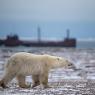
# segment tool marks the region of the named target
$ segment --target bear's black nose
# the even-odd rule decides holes
[[[67,67],[74,69],[76,69],[75,65],[72,63],[71,63],[67,65],[69,66]]]
[[[67,65],[69,66],[73,66],[73,64],[71,63],[69,64]]]
[[[67,65],[70,66],[71,66],[71,64]]]

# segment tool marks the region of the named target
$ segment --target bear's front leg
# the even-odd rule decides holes
[[[32,88],[36,87],[36,86],[40,85],[39,76],[40,75],[32,75],[32,79],[33,83]]]
[[[23,75],[18,75],[17,78],[19,86],[19,87],[24,88],[30,88],[32,86],[30,85],[26,85],[25,82],[25,76]]]
[[[41,74],[40,77],[40,84],[44,85],[43,86],[43,88],[49,88],[48,81],[48,72],[47,74],[45,73],[46,74]]]

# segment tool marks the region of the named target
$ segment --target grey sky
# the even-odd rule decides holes
[[[32,20],[36,21],[34,20],[43,21],[95,21],[95,0],[0,0],[0,20]]]

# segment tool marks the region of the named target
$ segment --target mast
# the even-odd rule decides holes
[[[67,39],[71,38],[70,37],[70,30],[68,28],[66,32],[67,34]]]
[[[38,27],[37,31],[38,33],[37,34],[38,38],[38,42],[41,42],[41,30],[39,26]]]

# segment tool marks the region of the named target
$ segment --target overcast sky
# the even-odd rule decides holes
[[[71,30],[71,36],[73,37],[80,38],[78,39],[84,38],[89,39],[87,38],[95,39],[95,0],[0,0],[0,37],[7,37],[5,36],[11,33],[15,33],[19,35],[21,37],[36,37],[37,35],[37,27],[40,26],[41,28],[42,33],[42,37],[51,37],[51,38],[55,37],[58,39],[63,39],[63,35],[65,35],[66,28]]]
[[[95,0],[0,0],[0,20],[32,20],[36,21],[34,20],[41,21],[95,21]]]

